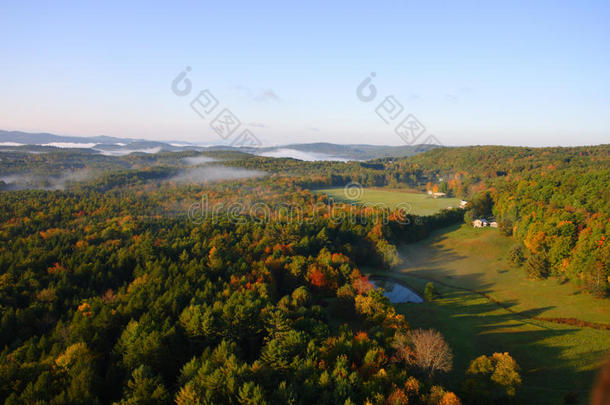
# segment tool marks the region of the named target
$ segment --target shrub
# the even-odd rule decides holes
[[[491,356],[481,356],[472,361],[466,373],[469,377],[465,383],[465,392],[473,398],[482,399],[487,399],[487,403],[498,403],[504,400],[515,396],[517,388],[521,385],[521,378],[518,372],[519,367],[515,360],[507,353],[495,353]]]
[[[427,301],[431,301],[436,297],[437,293],[435,287],[435,286],[432,282],[428,282],[425,286],[424,293],[424,297]]]
[[[543,254],[532,254],[528,259],[526,265],[526,270],[528,277],[535,279],[542,279],[548,277],[548,262]]]
[[[502,219],[498,223],[498,228],[501,234],[507,236],[511,236],[513,232],[513,224],[511,221]]]
[[[512,247],[511,248],[508,253],[508,258],[511,263],[516,266],[521,266],[525,260],[525,257],[523,249],[521,245],[517,244]]]
[[[598,298],[602,298],[606,297],[608,288],[608,278],[606,275],[603,264],[600,262],[596,262],[589,273],[585,274],[585,282],[587,290],[594,296]]]
[[[464,222],[469,225],[471,225],[472,221],[476,218],[472,209],[470,209],[466,211],[464,215]]]

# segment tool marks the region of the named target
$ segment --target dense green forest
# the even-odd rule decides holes
[[[508,353],[481,353],[465,371],[465,381],[447,382],[443,374],[452,368],[450,349],[438,332],[414,330],[361,271],[362,266],[391,267],[401,262],[395,246],[424,239],[431,231],[477,217],[496,217],[503,233],[514,236],[514,265],[524,267],[531,278],[558,277],[572,280],[600,299],[607,295],[610,260],[606,237],[610,215],[610,146],[541,149],[497,147],[439,148],[407,159],[382,159],[365,162],[314,162],[258,157],[237,152],[134,154],[118,158],[73,151],[33,154],[16,151],[1,153],[0,232],[0,396],[7,403],[236,403],[247,404],[304,403],[441,404],[510,402],[521,383],[518,366]],[[367,186],[438,190],[469,200],[467,210],[453,209],[420,219],[407,212],[341,204],[310,190],[324,186],[341,186],[351,181]],[[184,159],[205,156],[215,160],[201,166]],[[220,174],[193,182],[192,176],[208,172]],[[86,177],[66,177],[66,173],[87,169]],[[13,182],[21,174],[26,181]]]

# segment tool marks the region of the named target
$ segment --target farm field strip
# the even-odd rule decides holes
[[[321,193],[326,194],[338,202],[367,205],[376,205],[381,204],[391,209],[393,209],[400,204],[409,204],[411,209],[411,214],[420,215],[431,215],[448,208],[458,208],[461,200],[456,198],[434,198],[427,194],[423,193],[410,192],[388,189],[362,188],[358,192],[354,191],[350,199],[342,186],[337,188],[329,188],[313,190],[317,193]]]

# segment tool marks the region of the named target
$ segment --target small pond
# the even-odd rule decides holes
[[[391,303],[421,303],[424,301],[423,298],[407,287],[403,285],[387,279],[376,279],[372,280],[368,280],[376,287],[384,288],[384,295],[389,299]]]

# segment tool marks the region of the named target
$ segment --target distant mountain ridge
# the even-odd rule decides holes
[[[255,148],[249,147],[237,147],[224,145],[202,146],[180,141],[173,143],[130,138],[121,138],[103,135],[90,137],[57,135],[49,133],[32,133],[0,130],[0,147],[7,147],[8,142],[25,145],[41,145],[75,147],[81,147],[102,153],[111,154],[125,154],[138,151],[142,152],[155,153],[161,151],[175,151],[194,150],[198,151],[213,150],[235,150],[260,155],[268,154],[278,157],[291,157],[290,153],[282,156],[284,151],[296,151],[311,154],[311,158],[305,160],[366,160],[390,157],[409,157],[439,147],[438,145],[410,145],[392,146],[359,144],[347,145],[328,143],[318,143],[294,144]]]
[[[48,133],[30,133],[18,131],[10,131],[0,130],[0,142],[14,142],[28,145],[37,144],[60,143],[90,143],[103,144],[126,143],[130,143],[138,140],[129,138],[118,138],[104,135],[88,137],[76,136],[65,136]]]

